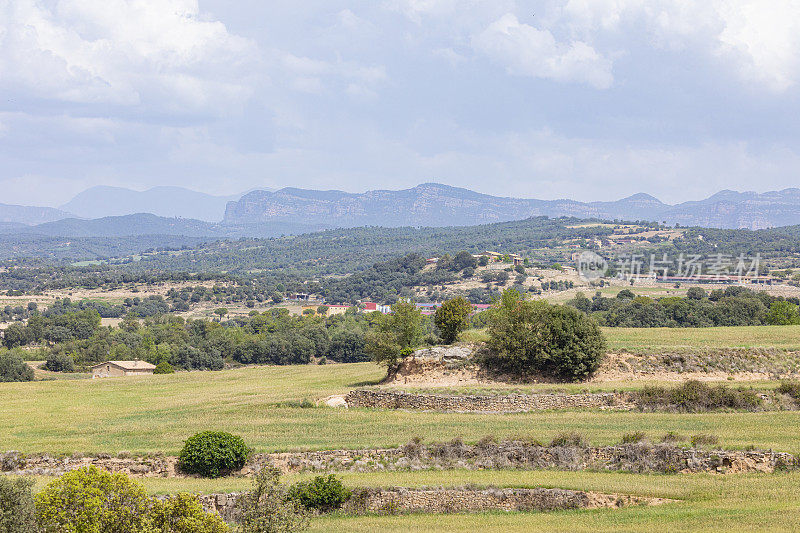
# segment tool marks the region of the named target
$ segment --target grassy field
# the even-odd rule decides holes
[[[489,434],[501,438],[526,435],[545,441],[566,429],[581,431],[593,444],[617,443],[625,432],[643,431],[655,439],[670,430],[685,435],[712,433],[719,436],[723,446],[742,447],[753,445],[800,453],[800,412],[723,412],[695,414],[579,411],[561,411],[491,415],[358,409],[340,410],[325,407],[303,408],[296,406],[303,398],[322,399],[380,379],[385,371],[375,365],[365,363],[344,365],[268,367],[252,367],[219,372],[196,372],[134,378],[119,378],[99,380],[72,380],[0,384],[0,450],[59,453],[80,452],[162,452],[176,455],[186,437],[205,429],[222,429],[242,435],[253,449],[263,452],[293,449],[325,449],[394,446],[403,444],[416,435],[429,442],[449,440],[458,436],[471,443]]]
[[[632,352],[653,351],[678,348],[705,349],[732,348],[775,348],[794,351],[800,349],[800,326],[741,326],[739,327],[690,328],[602,328],[608,342],[610,350],[627,350]]]
[[[486,513],[466,515],[425,515],[349,517],[334,515],[312,519],[311,532],[362,531],[487,531],[491,532],[556,531],[715,531],[726,529],[732,531],[794,531],[800,518],[800,473],[720,475],[701,474],[693,475],[632,474],[615,472],[503,471],[430,471],[426,472],[396,472],[357,474],[346,473],[339,476],[347,486],[457,486],[470,484],[503,487],[543,487],[630,494],[679,500],[659,506],[638,506],[619,509],[541,513]],[[145,478],[140,480],[152,494],[163,494],[181,492],[208,493],[247,490],[251,481],[241,478],[226,478],[214,480]],[[285,476],[283,482],[290,483],[309,478],[310,474]],[[49,479],[39,477],[37,485],[42,487]]]
[[[601,328],[607,340],[609,351],[650,352],[661,352],[665,350],[684,349],[699,350],[733,348],[773,348],[794,351],[800,350],[800,326],[738,326],[736,327],[689,328],[615,328],[605,327]],[[484,329],[472,329],[462,333],[462,339],[466,342],[483,342],[489,339]]]

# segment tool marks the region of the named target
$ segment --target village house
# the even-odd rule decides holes
[[[144,361],[136,360],[131,361],[107,361],[97,365],[92,366],[92,378],[131,376],[146,375],[152,375],[155,368],[155,366]]]

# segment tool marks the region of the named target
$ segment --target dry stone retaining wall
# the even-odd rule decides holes
[[[495,510],[510,511],[545,511],[576,509],[588,509],[606,507],[615,508],[636,504],[659,504],[669,500],[637,497],[628,495],[606,494],[559,489],[477,488],[458,487],[454,488],[395,488],[378,488],[356,489],[352,497],[343,507],[343,512],[350,514],[376,513],[381,514],[482,512]],[[242,493],[200,495],[200,501],[207,512],[216,512],[227,521],[235,521],[237,517],[236,501]]]
[[[358,389],[350,392],[345,399],[348,407],[396,409],[487,413],[498,412],[522,412],[557,409],[592,408],[631,408],[628,395],[623,393],[538,394],[465,395],[416,394],[397,391]]]
[[[443,469],[466,469],[470,470],[503,469],[537,470],[544,469],[576,470],[607,470],[641,472],[715,472],[719,473],[762,472],[798,468],[798,461],[792,454],[768,451],[733,451],[678,447],[672,445],[643,443],[598,447],[568,446],[546,446],[524,441],[487,442],[471,445],[457,441],[426,445],[413,442],[399,448],[255,454],[243,469],[233,475],[247,476],[267,465],[277,467],[283,472],[359,472]],[[177,458],[164,456],[119,458],[107,456],[85,457],[81,456],[57,457],[46,455],[26,456],[17,452],[0,453],[0,471],[20,475],[40,475],[55,476],[85,466],[93,465],[105,470],[124,473],[136,477],[171,477],[182,476],[177,467]]]

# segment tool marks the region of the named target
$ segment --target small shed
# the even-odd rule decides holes
[[[92,378],[113,377],[147,375],[151,375],[156,367],[153,365],[144,361],[136,360],[130,361],[107,361],[97,365],[92,366]]]

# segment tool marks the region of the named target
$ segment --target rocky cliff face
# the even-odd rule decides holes
[[[705,200],[685,203],[672,206],[661,202],[652,196],[640,193],[614,202],[580,202],[572,200],[542,200],[499,197],[434,183],[428,183],[404,190],[378,190],[357,194],[338,191],[321,191],[287,188],[275,192],[254,191],[226,205],[225,224],[246,224],[272,222],[312,222],[332,227],[351,227],[375,225],[388,227],[472,225],[523,219],[533,216],[571,216],[585,218],[664,221],[689,226],[756,229],[800,223],[800,188],[761,194],[746,192],[723,191]]]

